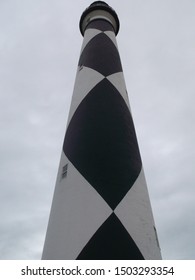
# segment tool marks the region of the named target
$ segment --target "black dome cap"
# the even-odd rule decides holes
[[[85,31],[83,27],[83,22],[87,15],[91,12],[97,10],[103,10],[111,14],[114,19],[116,24],[115,27],[115,34],[117,35],[119,30],[120,24],[118,17],[116,13],[113,8],[109,6],[106,2],[102,1],[95,1],[85,10],[81,16],[79,25],[81,34],[84,35],[84,31]]]

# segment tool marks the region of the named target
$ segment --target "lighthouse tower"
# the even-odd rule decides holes
[[[43,252],[42,259],[64,259],[121,260],[161,259],[161,255],[144,174],[133,122],[118,49],[116,40],[116,36],[119,30],[119,20],[115,11],[103,1],[96,1],[85,10],[80,19],[80,30],[84,38],[79,60],[75,84],[59,168],[49,221]]]

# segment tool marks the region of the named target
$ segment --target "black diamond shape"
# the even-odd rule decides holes
[[[108,36],[103,33],[100,33],[91,39],[84,49],[80,57],[79,64],[79,66],[84,66],[89,67],[97,71],[103,75],[106,76],[110,75],[117,72],[121,72],[122,68],[120,59],[118,51],[116,47],[112,41]]]
[[[139,249],[125,228],[115,214],[113,213],[102,225],[92,237],[81,252],[77,258],[79,260],[85,260],[89,259],[92,260],[143,260],[144,258]]]
[[[115,87],[106,79],[104,79],[92,89],[90,93],[83,99],[72,118],[67,129],[63,148],[66,155],[72,163],[85,178],[97,191],[113,209],[115,208],[132,186],[137,178],[141,170],[141,161],[133,123],[131,115],[125,102]]]

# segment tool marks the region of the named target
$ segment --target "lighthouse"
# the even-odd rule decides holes
[[[80,31],[84,38],[79,59],[77,72],[62,151],[56,183],[48,225],[43,252],[42,259],[87,260],[144,260],[161,259],[160,249],[142,164],[133,121],[118,48],[116,40],[116,36],[119,31],[119,20],[117,14],[109,5],[102,1],[94,1],[83,13],[80,20]]]

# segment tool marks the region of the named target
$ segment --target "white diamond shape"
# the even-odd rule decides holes
[[[125,83],[123,72],[118,72],[116,73],[115,73],[111,75],[106,77],[114,86],[119,92],[125,101],[131,113],[129,102],[129,101],[126,88]]]
[[[79,254],[97,230],[111,214],[112,210],[104,200],[68,160],[66,156],[62,153],[58,176],[52,206],[43,255],[43,259],[76,259]],[[63,166],[68,163],[67,177],[61,180],[60,171]]]
[[[87,67],[83,66],[80,68],[79,66],[76,78],[75,85],[72,98],[68,120],[68,124],[69,123],[71,119],[77,108],[81,102],[85,97],[99,82],[105,78],[102,74],[99,73],[99,72]]]
[[[114,212],[120,220],[127,230],[140,250],[143,255],[145,259],[161,259],[160,252],[158,245],[154,228],[154,221],[147,188],[144,173],[142,169],[136,181],[129,191],[123,199],[116,208]]]

